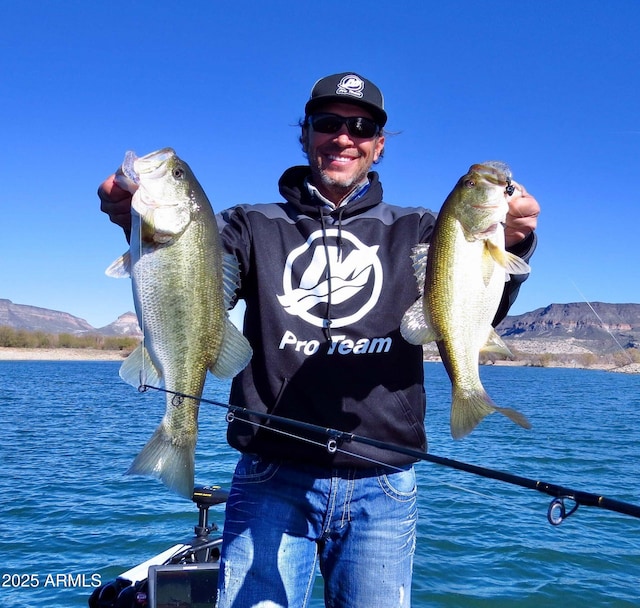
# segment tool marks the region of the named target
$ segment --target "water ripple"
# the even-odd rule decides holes
[[[165,411],[161,394],[140,394],[117,378],[118,363],[0,362],[0,381],[3,387],[3,424],[0,428],[0,458],[4,466],[0,484],[0,546],[4,575],[39,575],[37,588],[0,587],[0,605],[9,608],[71,608],[85,606],[92,586],[45,585],[48,575],[94,575],[106,580],[191,534],[198,517],[194,505],[168,492],[157,480],[124,475]],[[549,526],[546,517],[550,496],[427,463],[418,463],[419,517],[413,600],[417,607],[472,607],[607,606],[624,608],[638,604],[637,582],[640,578],[640,520],[585,506],[559,527]],[[485,367],[481,369],[484,385],[498,404],[517,408],[531,420],[534,429],[526,432],[499,415],[489,416],[469,437],[459,443],[449,438],[449,383],[441,364],[425,364],[428,410],[426,423],[431,453],[640,504],[640,475],[636,466],[640,449],[640,377],[579,370]],[[237,455],[226,445],[224,411],[206,404],[201,407],[196,482],[228,484]],[[229,384],[209,379],[205,395],[224,402]],[[320,582],[316,582],[312,608],[322,607]],[[213,517],[221,524],[221,509]]]

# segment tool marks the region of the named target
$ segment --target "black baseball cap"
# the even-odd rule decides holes
[[[312,88],[310,97],[305,107],[305,114],[308,116],[314,113],[320,106],[332,102],[350,103],[361,106],[369,111],[376,122],[380,127],[384,127],[388,118],[384,108],[384,98],[379,88],[369,80],[353,72],[345,72],[324,77],[317,81]]]

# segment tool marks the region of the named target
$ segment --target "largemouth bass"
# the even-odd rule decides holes
[[[220,378],[233,377],[247,365],[252,355],[250,344],[228,317],[228,309],[239,279],[238,265],[234,258],[223,253],[213,210],[204,192],[188,165],[178,157],[172,149],[166,148],[139,158],[129,151],[117,175],[118,184],[132,192],[132,231],[129,251],[106,270],[109,276],[131,276],[135,309],[144,338],[141,344],[122,364],[120,371],[121,378],[136,387],[146,384],[197,397],[179,402],[167,392],[165,414],[158,428],[132,464],[127,473],[158,476],[166,486],[189,498],[193,490],[199,402],[208,370]]]
[[[443,362],[452,384],[451,433],[457,440],[470,433],[485,416],[497,410],[521,426],[531,428],[526,418],[513,409],[498,407],[485,391],[479,376],[478,361],[481,350],[496,352],[511,356],[510,351],[491,326],[509,274],[527,274],[530,270],[526,262],[505,250],[504,223],[508,208],[507,189],[511,182],[511,172],[505,163],[490,162],[471,166],[468,173],[462,177],[445,201],[438,215],[430,244],[416,247],[414,251],[414,266],[420,292],[424,294],[406,313],[401,324],[401,334],[412,344],[424,344],[435,340]]]

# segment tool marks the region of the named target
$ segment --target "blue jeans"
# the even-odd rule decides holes
[[[356,469],[327,470],[266,461],[254,456],[243,455],[237,465],[226,510],[217,608],[302,608],[308,605],[318,562],[324,581],[325,606],[335,608],[408,608],[410,604],[412,569],[415,549],[417,515],[415,474],[413,468],[360,471]]]

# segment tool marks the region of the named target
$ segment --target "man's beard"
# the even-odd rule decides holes
[[[320,174],[320,178],[323,184],[329,188],[349,191],[356,185],[362,181],[363,176],[359,175],[341,178],[334,178],[321,171]]]

